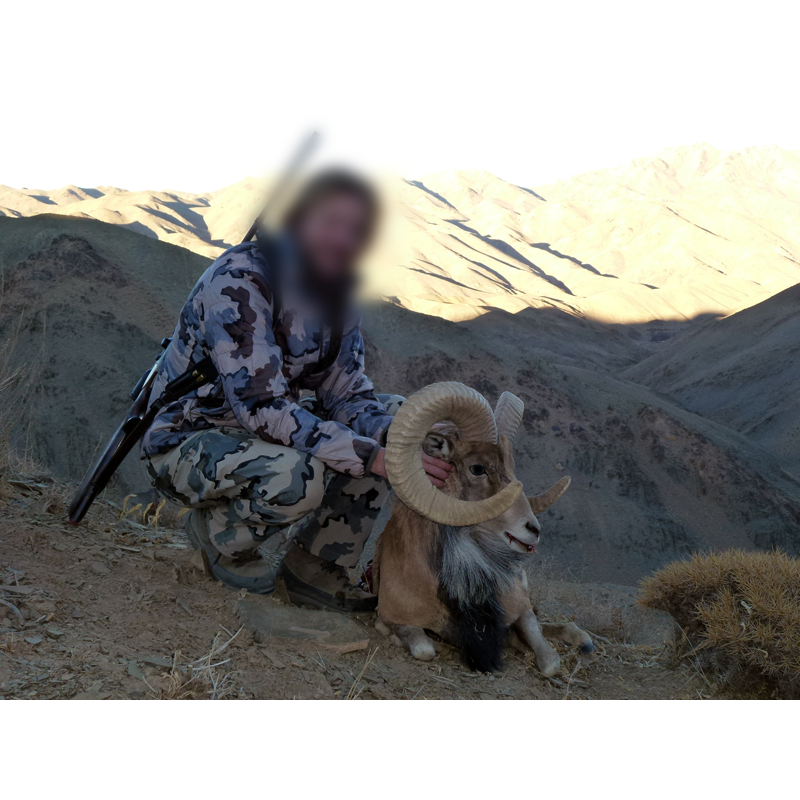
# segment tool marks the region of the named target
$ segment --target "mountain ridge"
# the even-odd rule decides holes
[[[482,170],[451,170],[428,174],[417,180],[390,178],[384,183],[393,221],[382,248],[375,253],[366,287],[367,297],[385,300],[410,310],[462,321],[496,308],[513,313],[529,308],[552,307],[607,323],[638,324],[665,323],[677,330],[698,318],[727,315],[800,282],[800,155],[771,145],[726,152],[707,144],[675,147],[612,169],[591,171],[543,186],[522,188]],[[264,181],[248,178],[213,192],[141,191],[70,186],[49,192],[0,186],[0,215],[23,216],[45,213],[87,216],[176,244],[211,259],[239,240],[260,207],[265,189]]]

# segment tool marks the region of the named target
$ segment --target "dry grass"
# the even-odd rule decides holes
[[[678,654],[682,659],[691,659],[706,672],[711,672],[733,690],[757,696],[800,697],[800,560],[779,552],[753,553],[733,550],[704,556],[696,555],[689,560],[671,564],[643,581],[639,601],[646,607],[668,611],[682,628],[684,640]]]
[[[355,700],[359,699],[365,687],[365,686],[358,687],[359,683],[363,677],[366,670],[369,666],[378,652],[377,646],[374,651],[369,652],[362,668],[358,675],[353,682],[346,697],[346,700]]]
[[[200,658],[188,664],[179,665],[180,653],[175,653],[172,666],[162,687],[156,688],[145,680],[148,686],[158,699],[177,700],[204,699],[216,700],[237,696],[238,691],[232,675],[219,669],[230,663],[231,658],[223,658],[222,654],[241,632],[241,628],[231,635],[227,630],[229,637],[225,642],[219,634],[215,638],[209,652]]]
[[[18,354],[19,332],[22,321],[21,317],[15,330],[6,332],[5,339],[0,346],[0,475],[36,475],[42,471],[40,466],[29,459],[26,453],[22,453],[11,445],[12,433],[20,421],[27,403],[36,383],[35,377],[38,373],[39,359],[35,358],[24,362],[25,366],[18,366],[21,359]]]

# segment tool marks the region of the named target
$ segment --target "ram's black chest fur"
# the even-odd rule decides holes
[[[464,664],[475,671],[492,672],[501,669],[503,651],[508,633],[504,612],[500,603],[500,591],[511,575],[517,558],[513,553],[487,548],[461,529],[441,525],[438,546],[432,556],[439,581],[439,598],[449,612],[449,623],[444,635],[459,649]]]
[[[448,595],[444,587],[440,587],[439,597],[450,612],[450,623],[448,627],[448,637],[459,650],[463,663],[469,668],[479,672],[494,672],[502,669],[502,655],[508,632],[503,613],[496,596],[480,603],[466,604]]]

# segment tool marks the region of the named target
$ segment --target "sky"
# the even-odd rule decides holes
[[[310,129],[322,132],[318,163],[345,163],[368,170],[388,170],[413,179],[441,169],[482,168],[523,186],[542,185],[587,170],[615,166],[668,147],[704,141],[727,150],[768,143],[799,150],[795,20],[786,17],[787,3],[675,2],[428,2],[273,2],[147,2],[131,3],[42,2],[5,4],[0,47],[3,81],[0,126],[0,184],[50,189],[66,185],[207,191],[275,170]]]

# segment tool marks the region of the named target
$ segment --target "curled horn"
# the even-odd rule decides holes
[[[398,498],[415,512],[434,522],[459,527],[479,524],[500,515],[510,507],[520,494],[522,487],[516,479],[492,497],[479,501],[465,501],[445,494],[432,485],[424,471],[421,459],[421,447],[432,425],[442,420],[449,420],[458,427],[461,440],[496,443],[498,438],[494,414],[486,400],[479,393],[457,382],[443,382],[430,385],[410,396],[396,414],[389,430],[386,452],[386,466],[388,477]]]
[[[553,486],[545,492],[539,495],[527,498],[534,514],[540,513],[548,508],[552,505],[565,493],[571,482],[570,477],[566,476],[561,479]]]
[[[522,400],[515,395],[509,392],[503,392],[500,396],[497,402],[494,413],[498,433],[506,436],[513,441],[521,423],[524,410],[524,404]]]

